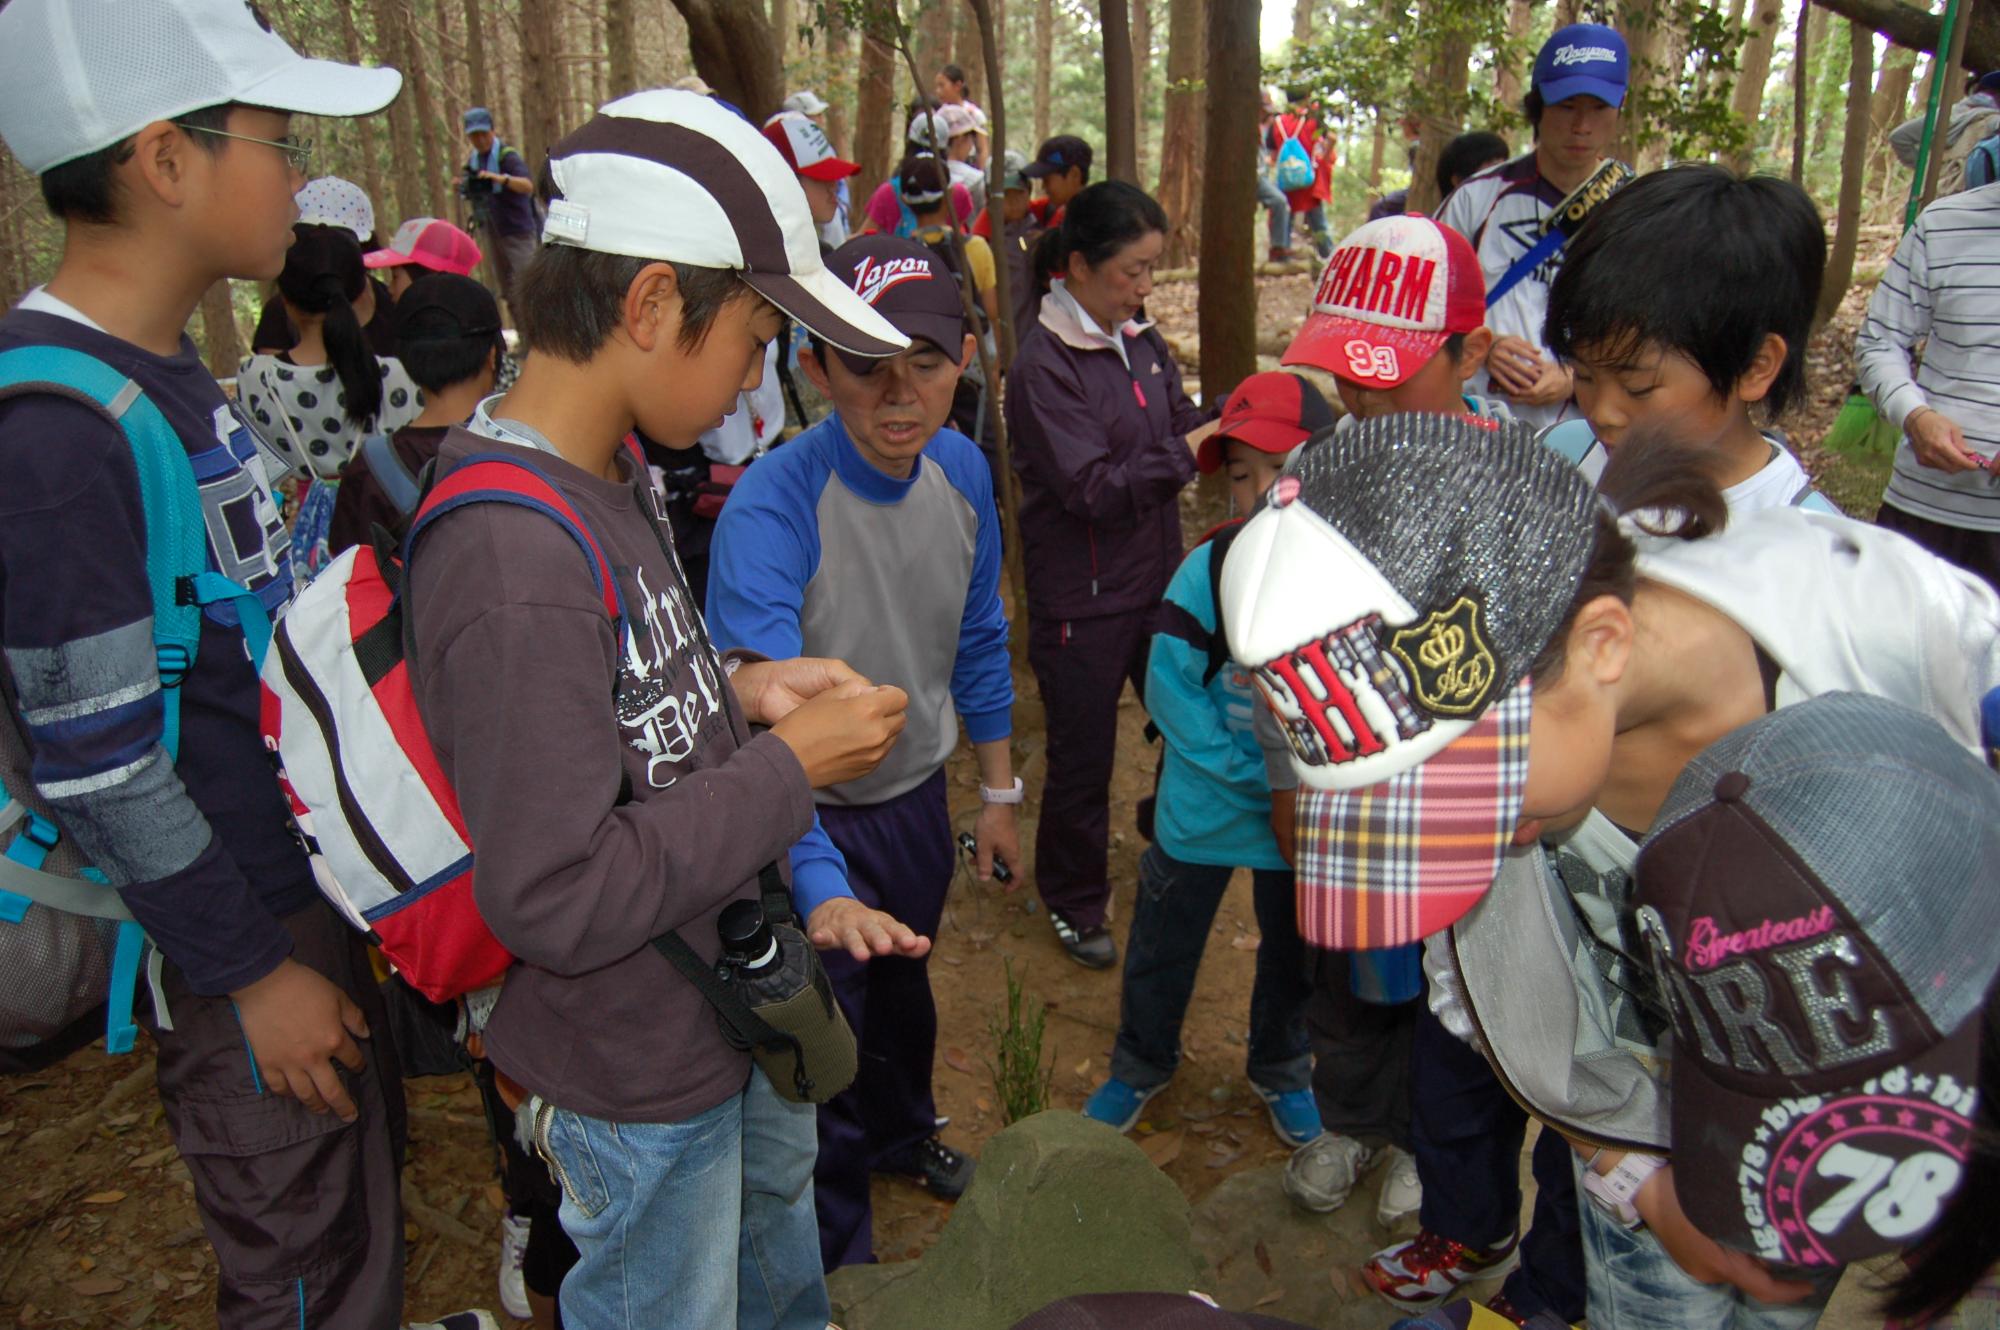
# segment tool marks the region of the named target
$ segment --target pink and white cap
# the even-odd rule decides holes
[[[405,220],[387,246],[364,255],[363,264],[371,270],[412,264],[433,271],[469,276],[481,260],[482,251],[472,236],[450,222],[434,218],[421,217]]]
[[[1371,221],[1349,235],[1334,252],[1323,271],[1310,316],[1280,360],[1283,365],[1308,365],[1372,388],[1385,389],[1399,386],[1431,359],[1451,335],[1473,332],[1485,323],[1485,289],[1483,273],[1470,243],[1453,229],[1422,215],[1399,215]]]

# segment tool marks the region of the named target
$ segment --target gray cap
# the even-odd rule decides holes
[[[2000,779],[1926,715],[1882,698],[1837,692],[1785,707],[1730,734],[1697,756],[1680,775],[1637,861],[1634,916],[1674,1030],[1672,1124],[1677,1196],[1692,1221],[1715,1240],[1785,1265],[1823,1269],[1905,1248],[1922,1236],[1966,1164],[1978,1099],[1980,1019],[2000,969]]]
[[[813,91],[808,89],[796,92],[785,98],[781,105],[781,110],[795,112],[809,116],[816,116],[826,111],[830,104]]]

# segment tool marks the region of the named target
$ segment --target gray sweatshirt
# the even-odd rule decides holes
[[[511,453],[532,461],[584,517],[616,572],[632,623],[621,651],[578,545],[553,519],[510,503],[479,504],[449,514],[425,534],[413,557],[409,591],[412,675],[421,713],[459,798],[476,857],[474,897],[490,929],[521,961],[508,974],[485,1038],[490,1057],[509,1077],[561,1107],[611,1121],[673,1122],[702,1112],[743,1088],[749,1059],[725,1044],[705,1000],[648,943],[674,928],[708,961],[719,953],[715,919],[726,903],[757,895],[757,874],[809,829],[813,805],[806,775],[790,748],[768,733],[753,740],[647,493],[591,475],[549,454],[452,430],[440,448],[441,472],[471,453]]]

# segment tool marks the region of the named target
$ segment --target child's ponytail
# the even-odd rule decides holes
[[[329,359],[343,390],[347,420],[358,425],[371,421],[382,403],[382,373],[352,305],[365,291],[366,273],[358,243],[349,231],[333,227],[299,224],[278,285],[285,301],[303,313],[323,317],[322,333]]]

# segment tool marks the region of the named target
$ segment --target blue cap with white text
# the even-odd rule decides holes
[[[1556,105],[1580,95],[1593,96],[1616,108],[1623,103],[1629,80],[1629,53],[1624,39],[1611,27],[1588,23],[1571,25],[1556,31],[1542,47],[1534,66],[1533,88],[1540,93],[1544,105]]]

